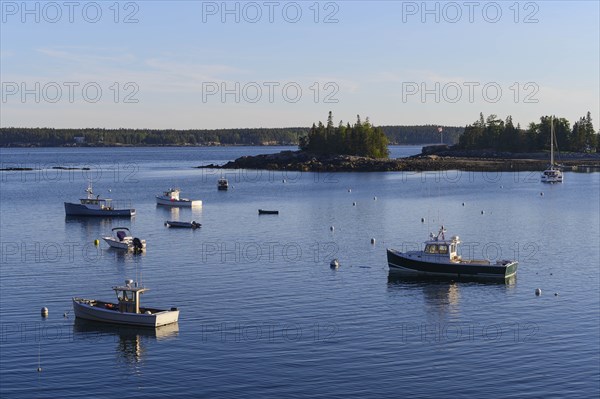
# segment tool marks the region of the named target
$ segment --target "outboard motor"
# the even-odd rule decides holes
[[[143,249],[143,244],[141,240],[139,238],[135,237],[133,240],[133,247],[135,252],[138,253],[142,251]]]

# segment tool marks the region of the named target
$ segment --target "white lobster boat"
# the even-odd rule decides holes
[[[160,205],[178,207],[202,207],[202,200],[192,200],[184,198],[180,198],[179,193],[180,195],[181,190],[176,188],[172,188],[162,193],[162,195],[157,195],[156,198],[157,204]]]
[[[124,286],[116,286],[112,288],[117,294],[118,303],[105,302],[100,300],[79,298],[75,297],[72,299],[74,312],[76,317],[83,319],[109,323],[131,325],[146,327],[156,327],[178,322],[179,311],[176,307],[168,310],[145,307],[140,306],[140,295],[149,289],[137,285],[133,280],[127,279]]]

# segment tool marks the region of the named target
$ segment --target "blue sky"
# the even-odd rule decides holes
[[[598,1],[550,1],[524,2],[298,1],[215,2],[209,1],[100,1],[93,2],[1,1],[0,75],[2,83],[1,126],[75,128],[79,127],[130,128],[171,128],[184,129],[307,126],[333,112],[336,120],[354,121],[357,114],[370,118],[375,125],[438,124],[463,126],[476,120],[480,114],[512,115],[514,121],[525,125],[543,115],[554,114],[575,121],[589,110],[600,127],[599,28],[600,13]]]

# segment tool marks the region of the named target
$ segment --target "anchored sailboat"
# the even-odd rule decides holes
[[[563,183],[563,174],[559,167],[555,165],[554,160],[554,142],[555,138],[554,125],[554,119],[555,118],[551,117],[551,140],[550,153],[551,155],[550,164],[548,168],[542,172],[541,177],[541,182],[548,183]]]

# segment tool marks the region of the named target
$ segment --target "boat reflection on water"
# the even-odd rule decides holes
[[[447,313],[459,313],[459,308],[461,296],[461,290],[469,286],[475,285],[480,286],[491,286],[490,289],[502,289],[509,290],[514,288],[516,283],[516,274],[503,280],[491,279],[489,281],[478,278],[464,278],[449,280],[447,278],[431,276],[414,276],[388,271],[388,291],[415,290],[420,290],[423,292],[425,303],[429,310],[444,314]]]
[[[118,359],[124,363],[130,365],[135,365],[141,363],[147,355],[147,341],[152,340],[160,341],[178,338],[179,328],[178,323],[174,323],[159,327],[153,328],[135,327],[122,325],[110,324],[76,318],[73,327],[74,336],[77,339],[101,340],[107,337],[114,337],[116,344],[116,354]]]
[[[432,284],[444,284],[469,283],[483,285],[503,285],[509,287],[515,285],[517,280],[516,274],[505,279],[498,279],[494,278],[487,280],[480,277],[474,278],[466,276],[449,280],[448,278],[432,276],[410,275],[400,273],[396,273],[391,270],[388,273],[388,284],[400,284],[417,285],[421,284],[425,285]]]

